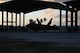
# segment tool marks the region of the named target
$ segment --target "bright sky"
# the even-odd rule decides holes
[[[27,19],[25,21],[27,25],[29,23],[29,19],[33,19],[33,20],[36,20],[36,18],[42,19],[41,18],[46,18],[47,20],[46,22],[43,22],[43,24],[47,24],[50,19],[50,18],[53,18],[52,23],[51,25],[57,24],[56,25],[59,25],[59,10],[56,10],[56,9],[51,9],[51,8],[48,8],[48,9],[38,10],[38,11],[35,11],[30,13],[26,13],[26,15],[25,18]],[[63,11],[63,13],[62,13],[62,25],[65,25],[65,11]],[[43,1],[51,1],[51,2],[64,2],[64,1],[69,1],[69,0],[43,0]],[[0,0],[0,4],[1,2],[5,2],[6,0]],[[11,18],[10,18],[11,16],[9,12],[9,21]],[[0,17],[1,17],[1,12],[0,12]],[[4,14],[5,18],[4,19],[7,17]],[[18,16],[18,19],[19,19],[19,16]],[[14,18],[14,21],[15,21],[15,18]],[[18,20],[18,23],[19,23],[19,20]],[[1,24],[1,21],[0,21],[0,24]],[[0,20],[2,19],[0,18]],[[6,15],[6,12],[5,12]],[[23,23],[22,24],[23,25]],[[9,0],[8,0],[9,1]],[[22,21],[23,22],[23,21]],[[15,24],[14,24],[15,25]],[[18,24],[19,25],[19,24]]]

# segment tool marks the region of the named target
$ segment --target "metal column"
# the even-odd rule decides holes
[[[7,11],[6,15],[7,23],[6,21],[7,27],[7,32],[8,30],[8,26],[9,28],[8,23],[8,11]]]
[[[19,19],[19,30],[20,32],[21,24],[21,14],[20,12]]]
[[[21,27],[21,14],[20,12],[19,20],[19,24]]]
[[[25,25],[25,13],[23,13],[23,28]]]
[[[13,29],[13,12],[11,12],[11,32]]]
[[[68,10],[69,6],[66,6],[66,32],[68,32]]]
[[[3,32],[4,20],[4,12],[2,10],[2,30]]]
[[[78,23],[77,25],[78,19],[77,21],[78,17],[78,12],[76,8],[75,15],[75,32],[78,32]]]
[[[73,11],[71,11],[71,28],[73,28]]]
[[[62,13],[60,8],[60,28],[62,24],[61,25],[62,18],[61,13]]]
[[[78,15],[78,11],[76,9],[75,14],[75,27],[77,27],[78,23],[77,25],[78,19],[77,21]]]
[[[68,9],[66,7],[66,27],[68,27]]]
[[[13,13],[11,13],[11,26],[13,26]]]
[[[17,30],[17,12],[16,15],[16,25],[15,23],[16,27],[16,32]]]

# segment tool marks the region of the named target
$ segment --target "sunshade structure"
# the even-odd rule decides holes
[[[9,23],[8,18],[8,12],[12,12],[11,13],[12,15],[11,20],[12,25],[11,23],[12,27],[13,26],[13,13],[14,11],[16,14],[16,22],[15,21],[14,23],[16,23],[16,26],[17,26],[17,13],[19,13],[20,14],[19,21],[19,25],[21,25],[21,14],[20,13],[23,12],[23,27],[25,24],[25,13],[26,13],[34,11],[43,9],[48,8],[60,9],[60,27],[61,25],[61,10],[65,10],[66,8],[67,7],[59,3],[53,2],[49,2],[39,1],[27,0],[29,1],[25,0],[15,0],[11,1],[0,4],[0,10],[2,11],[2,29],[4,24],[3,23],[4,23],[4,19],[3,18],[4,18],[3,13],[3,11],[6,11],[7,13],[6,17],[7,16],[6,20],[7,19],[6,23],[8,28],[8,21]],[[70,9],[69,8],[69,10],[70,10]]]
[[[33,0],[29,0],[27,1],[27,0],[13,0],[13,1],[9,1],[10,2],[2,3],[2,4],[0,4],[0,10],[2,11],[2,29],[4,24],[3,23],[4,23],[4,19],[3,18],[5,17],[3,16],[3,11],[6,11],[7,12],[7,15],[6,16],[7,16],[6,20],[7,19],[6,23],[8,28],[8,24],[10,21],[8,21],[8,12],[11,12],[12,15],[12,17],[11,17],[11,22],[12,24],[11,25],[13,26],[13,23],[15,23],[17,28],[17,13],[20,14],[20,17],[19,17],[19,25],[21,25],[21,12],[23,12],[23,27],[25,25],[25,13],[32,12],[32,11],[37,11],[37,10],[45,9],[45,8],[53,8],[53,9],[59,9],[60,10],[60,27],[61,27],[61,17],[63,17],[61,16],[61,12],[63,12],[61,10],[66,10],[66,12],[68,11],[71,11],[72,10],[72,8],[68,8],[68,7],[66,7],[66,6],[59,3],[56,3],[57,2],[33,1]],[[15,12],[16,13],[16,21],[15,22],[13,22],[13,12]],[[67,18],[67,13],[66,13],[66,18]],[[66,23],[67,23],[67,22]],[[67,24],[66,24],[67,25]]]

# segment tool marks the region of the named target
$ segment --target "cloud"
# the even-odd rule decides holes
[[[12,1],[10,0],[0,0],[0,3],[5,3],[3,2]]]
[[[45,1],[56,2],[61,2],[70,1],[72,0],[42,0],[40,1]]]
[[[55,2],[61,2],[70,1],[72,0],[55,0]]]
[[[6,1],[4,0],[0,0],[1,1]]]
[[[54,2],[54,0],[42,0],[40,1],[45,1]]]
[[[4,0],[0,0],[0,3],[4,3],[6,1]]]
[[[54,8],[54,10],[50,8],[46,9],[42,12],[42,13],[40,17],[52,18],[55,18],[58,14],[59,16],[58,10],[55,10]]]

